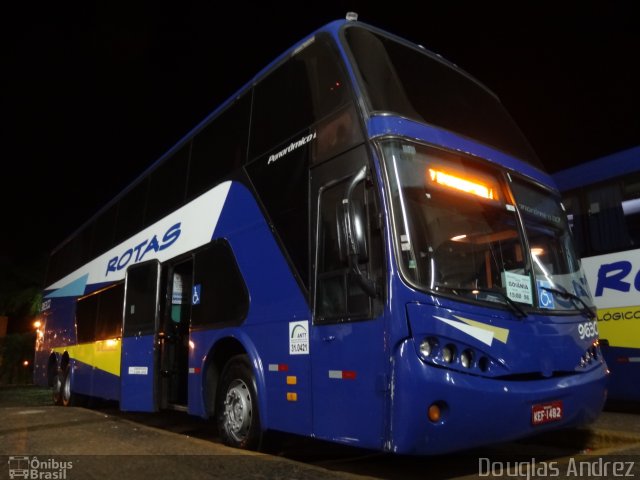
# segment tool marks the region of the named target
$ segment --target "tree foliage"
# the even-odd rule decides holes
[[[44,273],[46,266],[46,260],[41,256],[13,259],[0,257],[0,315],[15,316],[19,317],[32,316],[38,313],[41,305]]]

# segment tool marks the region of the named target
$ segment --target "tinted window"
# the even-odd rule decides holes
[[[279,67],[258,83],[254,89],[254,105],[252,113],[252,123],[250,153],[251,158],[263,153],[305,129],[318,120],[322,119],[348,101],[349,95],[346,78],[342,70],[340,62],[327,39],[322,36],[317,36],[314,42]]]
[[[110,249],[114,246],[114,234],[117,211],[117,204],[114,204],[97,218],[94,223],[91,256],[94,258]]]
[[[369,298],[355,280],[354,276],[350,275],[345,252],[341,252],[336,226],[341,219],[337,218],[338,213],[342,208],[342,202],[350,180],[349,179],[321,191],[318,233],[318,272],[316,306],[317,321],[321,322],[337,318],[354,317],[363,316],[369,314]],[[364,189],[362,181],[355,189],[351,198],[364,204]],[[366,262],[362,262],[361,270],[366,272],[367,268]]]
[[[145,219],[145,225],[150,225],[167,215],[178,208],[184,203],[190,144],[187,144],[162,163],[158,168],[151,173],[149,181],[149,189]]]
[[[580,199],[578,195],[570,195],[570,196],[563,198],[563,202],[572,234],[577,255],[581,257],[586,255],[585,226],[585,216],[580,203]]]
[[[288,254],[304,284],[308,287],[308,165],[309,145],[303,145],[275,162],[269,163],[266,158],[248,165],[247,170],[256,189],[269,214],[271,221],[275,225],[277,233],[283,242]]]
[[[359,27],[350,27],[345,30],[345,35],[356,62],[368,98],[374,111],[391,111],[412,119],[442,127],[501,149],[533,164],[539,168],[543,168],[525,138],[497,98],[458,70],[421,51]]]
[[[46,283],[45,287],[48,287],[54,283],[57,279],[61,277],[61,272],[60,259],[61,261],[60,250],[52,253],[49,259],[45,283]]]
[[[636,248],[640,243],[640,175],[629,175],[613,182],[602,183],[571,192],[565,195],[564,200],[569,220],[576,243],[580,249],[580,253],[584,255],[604,254]]]
[[[240,167],[245,162],[249,123],[250,107],[250,95],[245,95],[200,131],[195,137],[193,141],[189,171],[188,199],[191,199],[205,192],[214,186],[235,169]]]
[[[101,291],[79,299],[77,303],[76,316],[78,343],[86,343],[120,336],[122,320],[122,312],[124,293],[124,284],[121,283]]]
[[[156,322],[156,303],[158,275],[158,262],[154,261],[136,265],[128,269],[126,280],[126,303],[124,313],[124,336],[133,336],[141,334],[149,334],[155,332]]]
[[[50,256],[47,272],[46,285],[47,287],[63,277],[69,265],[65,263],[64,251],[65,253],[64,246],[51,254],[51,258]]]
[[[194,291],[198,292],[198,302],[193,302],[192,309],[192,323],[193,327],[221,324],[237,324],[243,321],[247,314],[249,305],[249,298],[247,289],[230,246],[226,241],[219,241],[214,243],[208,248],[196,254],[195,259],[194,282]]]
[[[119,201],[115,235],[115,245],[124,241],[139,231],[142,230],[148,183],[148,179],[139,183],[131,190]]]
[[[98,309],[98,295],[91,295],[81,299],[77,302],[76,313],[77,343],[86,343],[94,341],[95,337],[95,328]]]
[[[640,175],[631,175],[624,178],[623,183],[623,200],[622,204],[625,221],[628,231],[629,240],[631,245],[637,248],[640,243]]]
[[[106,290],[104,290],[95,296],[98,298],[98,312],[96,324],[96,340],[100,340],[119,337],[121,334],[122,318],[124,295],[124,283],[119,284]]]

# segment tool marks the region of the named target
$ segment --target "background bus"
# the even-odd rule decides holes
[[[554,178],[562,192],[576,244],[577,253],[582,257],[582,263],[598,309],[598,326],[606,361],[612,373],[609,388],[609,398],[619,400],[640,401],[640,291],[640,146],[606,156],[554,174]]]
[[[199,125],[52,254],[36,355],[35,382],[52,385],[56,402],[67,405],[89,395],[118,400],[123,410],[154,411],[171,407],[216,420],[223,442],[237,447],[258,448],[266,430],[276,430],[396,453],[434,454],[510,439],[594,420],[603,406],[606,377],[580,267],[571,247],[569,229],[551,180],[496,97],[462,70],[421,47],[354,20],[332,22],[295,45]]]

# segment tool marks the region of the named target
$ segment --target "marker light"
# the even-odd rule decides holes
[[[428,168],[428,177],[430,181],[438,184],[444,186],[475,195],[486,199],[497,200],[498,196],[495,188],[481,183],[477,180],[471,178],[467,178],[440,170],[432,168]]]
[[[441,410],[438,404],[433,404],[429,406],[428,411],[428,416],[429,420],[435,423],[440,421],[441,417]]]

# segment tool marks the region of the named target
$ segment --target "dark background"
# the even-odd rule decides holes
[[[551,172],[640,144],[640,67],[640,32],[631,2],[554,2],[515,2],[502,5],[492,2],[378,2],[305,2],[289,5],[208,2],[137,3],[123,7],[111,3],[71,6],[63,2],[0,8],[2,80],[0,92],[2,172],[0,214],[0,290],[21,275],[38,283],[47,254],[209,113],[283,51],[313,30],[351,10],[359,12],[359,19],[420,44],[454,62],[495,91],[525,133],[547,169]]]

